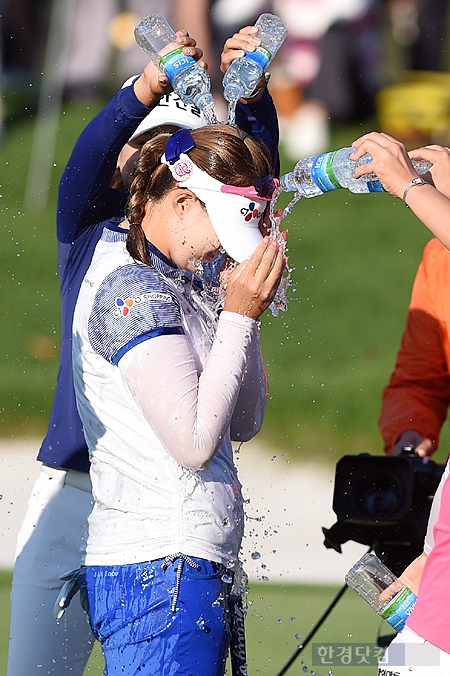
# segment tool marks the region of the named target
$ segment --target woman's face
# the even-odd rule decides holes
[[[199,200],[196,197],[189,209],[189,213],[182,220],[178,222],[177,227],[171,238],[171,260],[181,268],[190,270],[194,273],[202,263],[211,261],[221,252],[221,247],[220,242],[217,237],[208,214]]]
[[[148,203],[146,213],[142,225],[146,237],[167,257],[180,268],[196,272],[203,262],[211,261],[221,250],[221,246],[207,213],[202,204],[192,192],[183,188],[177,188],[168,193],[161,202]]]

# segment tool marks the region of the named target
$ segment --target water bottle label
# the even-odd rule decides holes
[[[416,596],[407,588],[405,588],[396,595],[394,597],[388,605],[380,614],[396,631],[400,631],[404,627],[405,622],[413,611],[416,601]]]
[[[367,185],[369,192],[385,192],[383,187],[380,181],[376,180],[377,181],[371,181],[367,182]]]
[[[181,70],[196,63],[195,59],[191,56],[185,55],[182,51],[184,47],[180,47],[162,56],[160,62],[160,66],[169,79],[171,83],[175,75]]]
[[[260,65],[263,70],[272,57],[271,53],[266,47],[260,46],[255,49],[255,51],[251,52],[246,51],[245,53],[247,57]]]
[[[311,175],[314,181],[321,191],[324,192],[335,190],[341,187],[332,169],[332,163],[337,151],[332,152],[319,155],[314,159],[311,169]]]

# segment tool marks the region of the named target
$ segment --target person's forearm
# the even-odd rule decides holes
[[[109,201],[104,199],[116,167],[118,154],[140,122],[149,112],[147,107],[137,100],[131,86],[119,91],[107,105],[87,126],[80,135],[75,145],[60,182],[58,197],[57,223],[58,227],[58,239],[63,242],[73,241],[82,229],[92,221],[99,222],[111,216]]]
[[[450,250],[450,200],[428,183],[425,185],[415,186],[409,190],[406,199],[406,203],[414,213],[433,234]]]

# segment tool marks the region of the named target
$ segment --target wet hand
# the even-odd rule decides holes
[[[287,260],[284,255],[284,246],[275,241],[265,237],[258,246],[251,257],[243,262],[230,272],[226,283],[224,309],[257,320],[272,302],[276,294]]]

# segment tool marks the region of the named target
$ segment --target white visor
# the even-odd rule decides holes
[[[156,127],[163,125],[172,125],[181,128],[194,129],[208,124],[202,112],[195,105],[186,105],[175,92],[164,95],[158,103],[142,121],[128,141],[131,142],[138,137]],[[134,75],[123,84],[122,88],[132,85],[139,76]]]
[[[167,164],[176,182],[178,187],[188,188],[204,203],[212,225],[221,245],[229,255],[233,259],[239,263],[249,258],[263,238],[259,226],[267,204],[267,200],[252,198],[224,191],[227,186],[197,167],[185,153],[181,153],[178,160],[170,164],[163,155],[161,161]]]

